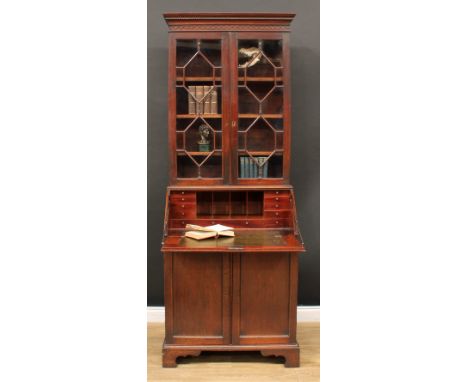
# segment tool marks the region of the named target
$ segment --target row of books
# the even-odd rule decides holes
[[[254,157],[258,163],[258,166],[254,159],[249,156],[244,156],[239,158],[240,160],[240,178],[264,178],[268,177],[268,160],[267,162],[268,157]]]
[[[189,95],[188,100],[188,110],[189,114],[218,114],[218,100],[217,91],[216,87],[210,86],[189,86],[189,91],[192,96]]]

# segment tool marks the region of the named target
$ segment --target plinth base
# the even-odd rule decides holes
[[[203,346],[171,345],[164,343],[163,348],[162,365],[166,368],[170,367],[174,368],[177,367],[177,358],[191,356],[195,357],[200,355],[202,351],[234,351],[260,351],[263,356],[268,356],[283,357],[285,360],[285,367],[300,367],[300,351],[298,343],[294,344],[262,345],[211,345]]]

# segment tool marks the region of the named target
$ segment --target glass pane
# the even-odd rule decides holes
[[[239,178],[279,178],[283,176],[282,170],[283,162],[283,108],[284,98],[283,91],[282,40],[238,40],[238,174]]]
[[[277,132],[276,135],[276,149],[283,149],[283,133],[281,132]]]
[[[184,67],[187,63],[197,52],[197,40],[177,40],[176,63],[176,67]]]
[[[246,133],[246,147],[250,152],[255,151],[266,151],[270,153],[275,149],[275,132],[267,125],[263,119],[259,119]]]
[[[243,86],[239,86],[239,103],[238,108],[239,114],[259,114],[260,110],[260,105],[253,93],[250,92],[249,88]]]
[[[212,66],[217,67],[221,66],[221,40],[201,40],[201,44],[200,49],[202,55],[209,61]]]
[[[176,96],[177,100],[176,111],[178,115],[193,115],[197,114],[210,115],[218,115],[222,113],[222,88],[218,85],[191,85],[196,82],[189,81],[186,86],[183,85],[177,86]]]
[[[223,122],[221,117],[222,113],[222,40],[208,40],[194,39],[192,40],[177,40],[176,47],[176,132],[176,141],[178,153],[177,166],[177,176],[183,178],[217,178],[222,176],[222,130]]]
[[[283,110],[283,90],[281,87],[277,87],[267,96],[262,104],[262,112],[265,114],[282,114]]]
[[[275,172],[271,173],[271,166],[270,162],[273,157],[265,156],[260,156],[258,155],[254,156],[242,155],[244,156],[239,156],[238,169],[239,178],[263,178],[274,177]],[[278,156],[282,158],[279,154]]]
[[[277,178],[281,178],[283,175],[282,168],[283,170],[283,156],[281,155],[275,155],[270,158],[269,163],[268,177]]]
[[[183,138],[183,133],[181,133],[177,132],[176,137],[176,141],[177,149],[183,149],[184,147]]]
[[[201,173],[201,177],[206,178],[221,178],[222,176],[221,157],[222,159],[221,155],[212,155],[205,163],[204,165],[200,167]]]
[[[282,40],[240,40],[238,46],[238,65],[243,74],[239,76],[254,77],[275,77],[275,68],[279,68],[282,67]]]
[[[198,175],[198,166],[194,163],[190,157],[183,155],[178,155],[177,158],[177,176],[180,178],[196,178]]]

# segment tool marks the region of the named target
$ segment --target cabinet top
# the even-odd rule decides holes
[[[296,15],[293,13],[230,13],[199,12],[195,13],[191,12],[183,13],[166,13],[163,15],[171,31],[197,30],[198,31],[214,31],[218,30],[229,31],[289,31],[291,22]]]

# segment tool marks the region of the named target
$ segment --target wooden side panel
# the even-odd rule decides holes
[[[165,341],[168,343],[172,343],[173,339],[173,307],[172,300],[173,302],[172,285],[172,275],[173,253],[164,253],[164,289],[165,311],[165,328],[166,334]]]
[[[260,254],[251,253],[239,255],[239,266],[240,270],[239,285],[239,344],[272,343],[288,343],[290,334],[290,290],[291,286],[290,279],[290,253],[284,253]]]
[[[226,288],[230,287],[223,282],[226,273],[225,256],[214,253],[179,253],[173,254],[172,273],[172,287],[173,331],[174,343],[183,342],[197,343],[222,344],[225,330],[224,320],[228,320],[226,308]]]

